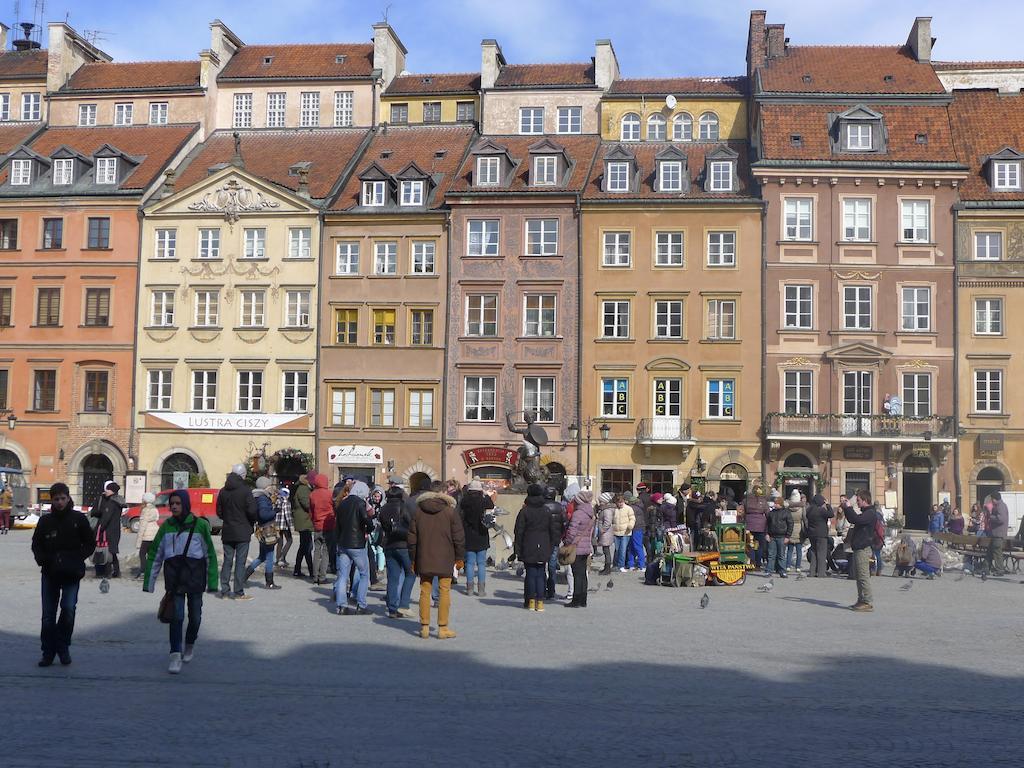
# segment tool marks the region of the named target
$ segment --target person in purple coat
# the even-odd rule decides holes
[[[572,608],[587,607],[588,583],[588,571],[587,564],[593,551],[592,543],[595,520],[595,516],[592,504],[593,494],[588,490],[580,490],[574,498],[575,503],[572,517],[563,536],[563,544],[571,544],[576,546],[576,559],[571,565],[573,576],[573,599],[566,606]]]

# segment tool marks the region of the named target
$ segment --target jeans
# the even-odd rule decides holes
[[[767,559],[767,549],[766,534],[763,532],[752,532],[756,545],[754,552],[754,560],[753,564],[755,568],[764,568],[767,573],[770,570]]]
[[[249,541],[234,543],[222,541],[224,559],[220,577],[221,594],[230,592],[232,571],[234,575],[234,595],[240,595],[244,594],[246,559],[249,547]]]
[[[554,599],[556,591],[556,579],[559,571],[558,554],[558,547],[556,546],[553,550],[546,567],[545,599]]]
[[[768,544],[768,559],[766,565],[766,572],[770,572],[785,573],[784,556],[786,546],[782,535],[777,537],[772,537]]]
[[[313,547],[313,531],[299,531],[299,545],[295,561],[294,574],[301,577],[301,566],[303,559],[305,559],[309,575],[313,576],[313,559],[312,555]]]
[[[588,585],[588,571],[587,567],[589,555],[577,555],[576,559],[571,565],[571,574],[573,578],[573,597],[569,604],[586,607],[587,603]]]
[[[318,583],[326,581],[328,566],[329,550],[324,532],[314,532],[313,537],[313,551],[312,566],[313,570],[312,574]]]
[[[467,585],[471,584],[474,580],[474,574],[478,584],[481,588],[485,586],[486,582],[486,563],[488,549],[476,551],[466,551],[465,556],[465,574]]]
[[[786,546],[786,552],[785,565],[787,570],[791,567],[791,563],[795,560],[795,569],[800,570],[802,562],[802,544],[799,542],[792,542]]]
[[[939,573],[940,569],[927,563],[923,561],[919,561],[915,563],[914,568],[918,570],[927,575],[931,575]]]
[[[41,578],[41,595],[42,609],[40,638],[42,653],[51,657],[61,651],[66,651],[70,647],[73,632],[80,581],[76,580],[63,583],[56,581],[44,573]],[[61,613],[58,619],[58,606]]]
[[[193,646],[198,636],[202,615],[203,593],[175,594],[175,617],[169,625],[170,650],[173,654],[182,652],[182,634],[185,618],[186,597],[188,608],[188,621],[184,636],[184,644]]]
[[[624,536],[615,536],[615,551],[614,566],[620,568],[625,567],[626,558],[626,554],[630,538],[627,534]]]
[[[356,599],[357,607],[365,609],[367,604],[367,593],[369,585],[369,563],[365,547],[356,549],[340,549],[337,558],[337,576],[334,584],[335,602],[339,608],[347,605],[349,567],[354,563],[358,571],[352,586]]]
[[[881,575],[883,562],[882,559],[882,552],[881,548],[877,549],[872,548],[872,553],[874,560],[873,573],[876,575]]]
[[[871,605],[872,601],[872,593],[870,581],[871,568],[870,567],[871,549],[866,547],[853,551],[850,562],[850,569],[854,575],[857,584],[858,602]]]
[[[250,564],[249,568],[254,572],[263,563],[265,572],[268,577],[273,575],[273,571],[275,559],[276,544],[270,545],[259,543],[259,556]]]
[[[828,549],[829,539],[824,537],[816,537],[810,539],[811,545],[808,553],[808,557],[810,568],[810,575],[816,577],[827,577]]]
[[[637,568],[644,570],[646,566],[646,551],[644,545],[644,533],[642,529],[637,529],[632,532],[629,542],[626,559],[626,566]]]
[[[546,587],[545,582],[545,563],[525,563],[526,595],[527,600],[544,600]]]
[[[404,548],[384,549],[387,576],[386,595],[386,602],[387,610],[392,613],[400,609],[409,610],[412,590],[415,582],[415,578],[408,549]]]

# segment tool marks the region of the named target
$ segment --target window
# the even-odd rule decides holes
[[[404,125],[408,123],[408,104],[396,104],[391,105],[390,115],[392,124]]]
[[[354,98],[354,92],[350,91],[336,91],[334,95],[334,124],[338,127],[351,127],[354,123],[353,108]]]
[[[422,119],[423,123],[437,123],[441,122],[441,102],[425,102],[423,105],[423,115]]]
[[[812,414],[812,371],[785,371],[784,396],[784,413],[789,414]]]
[[[435,273],[436,263],[436,245],[434,241],[413,241],[412,246],[412,274],[428,275]]]
[[[872,203],[870,199],[843,199],[843,210],[844,240],[851,241],[869,241],[871,237],[871,223]]]
[[[578,106],[564,106],[558,108],[558,114],[557,133],[562,134],[578,134],[582,132],[582,107]]]
[[[556,294],[527,294],[524,298],[524,327],[523,334],[527,337],[552,337],[556,335]]]
[[[18,246],[18,219],[0,219],[0,250],[16,250]]]
[[[175,294],[173,290],[154,290],[152,293],[151,308],[151,325],[155,327],[173,327],[175,324],[175,309],[174,304]]]
[[[285,326],[290,327],[307,327],[311,326],[310,305],[310,290],[287,290],[285,294]]]
[[[931,406],[931,375],[926,373],[904,373],[902,378],[903,382],[903,394],[904,414],[909,417],[927,417],[932,415]]]
[[[707,262],[709,266],[736,266],[736,232],[713,231],[708,233],[708,241]]]
[[[602,338],[629,338],[630,330],[630,302],[626,300],[604,300],[602,304]]]
[[[982,335],[1002,335],[1002,299],[996,298],[980,298],[974,300],[975,334]]]
[[[334,426],[355,426],[356,393],[356,389],[332,389],[331,418],[331,424]]]
[[[628,113],[622,117],[620,125],[620,141],[640,141],[640,116],[634,113]]]
[[[55,398],[56,392],[57,374],[56,370],[35,370],[33,378],[33,401],[32,410],[37,411],[56,411],[56,402]]]
[[[133,103],[119,103],[115,104],[114,123],[115,126],[130,126],[133,122]]]
[[[163,228],[155,230],[155,258],[162,259],[176,259],[176,229],[172,228]]]
[[[10,113],[11,94],[7,93],[0,93],[0,121],[5,122],[11,120]]]
[[[707,384],[707,398],[706,402],[707,418],[712,419],[735,419],[735,379],[708,379]]]
[[[197,290],[195,296],[195,325],[198,327],[217,327],[219,324],[219,291],[213,290]]]
[[[478,294],[466,296],[466,336],[497,336],[497,294]]]
[[[253,97],[251,93],[235,93],[233,103],[233,127],[238,128],[248,128],[252,127],[252,119]]]
[[[263,371],[238,371],[237,412],[258,412],[262,410],[262,403]]]
[[[729,161],[715,161],[710,163],[710,190],[717,192],[728,192],[733,190],[733,163]]]
[[[341,275],[359,275],[359,243],[354,241],[343,241],[336,244],[336,274]]]
[[[244,228],[244,258],[249,259],[264,259],[266,256],[265,248],[266,232],[265,228]]]
[[[335,344],[354,345],[357,343],[358,315],[358,309],[337,309],[335,312],[336,336]]]
[[[683,188],[682,179],[682,162],[678,161],[660,161],[659,166],[658,178],[659,184],[659,188],[661,192],[681,192]]]
[[[288,258],[293,259],[307,259],[311,258],[311,228],[305,227],[289,228],[289,247]]]
[[[974,374],[975,406],[975,413],[1002,413],[1002,370],[976,370]]]
[[[107,413],[109,372],[105,371],[87,370],[85,374],[85,381],[84,412]]]
[[[699,138],[703,141],[715,141],[719,140],[719,120],[717,115],[712,112],[704,112],[699,119]]]
[[[873,391],[873,376],[871,371],[843,371],[843,414],[867,416],[872,415]]]
[[[384,206],[386,201],[386,181],[364,181],[362,186],[363,190],[362,201],[362,205],[375,207]]]
[[[32,161],[25,159],[16,159],[11,161],[11,172],[10,183],[13,185],[27,185],[31,182]]]
[[[90,217],[88,220],[88,233],[87,238],[88,248],[93,249],[105,249],[109,248],[110,225],[110,219],[105,217],[99,218]]]
[[[920,242],[925,243],[930,242],[930,202],[925,200],[902,200],[901,204],[902,216],[902,240],[908,242]]]
[[[785,285],[784,290],[784,328],[801,329],[813,329],[813,285]]]
[[[241,304],[240,325],[243,327],[265,327],[265,291],[261,290],[241,290]]]
[[[70,185],[73,180],[74,159],[56,159],[53,163],[52,179],[54,185]]]
[[[79,106],[79,114],[78,125],[82,127],[88,127],[95,126],[97,122],[97,104],[83,104]]]
[[[467,376],[465,380],[464,409],[464,417],[466,421],[495,421],[495,399],[496,381],[495,377],[479,376]]]
[[[302,92],[300,95],[300,127],[315,127],[319,126],[320,120],[320,92],[315,91],[313,92]]]
[[[847,123],[845,127],[846,129],[846,149],[853,151],[870,151],[872,148],[872,129],[870,124],[866,123]]]
[[[153,369],[148,371],[148,395],[147,402],[149,410],[158,411],[167,411],[171,409],[172,395],[172,369]]]
[[[200,259],[219,259],[220,232],[220,228],[201,228],[199,231],[199,252],[198,254]]]
[[[63,248],[63,219],[43,219],[43,248]]]
[[[410,343],[414,346],[431,346],[433,343],[433,310],[427,309],[413,309],[410,314],[411,336]]]
[[[394,427],[394,411],[395,391],[391,389],[371,389],[371,426],[386,427]]]
[[[373,309],[374,334],[373,341],[374,345],[390,346],[394,346],[396,341],[396,310],[392,309]]]
[[[629,414],[629,380],[625,378],[603,378],[601,384],[602,388],[601,417],[626,418]]]
[[[519,133],[524,135],[543,134],[544,111],[544,107],[523,107],[519,109],[520,119],[520,128]]]
[[[655,265],[660,267],[671,266],[684,266],[684,232],[656,232],[656,244]]]
[[[475,103],[471,101],[461,101],[457,103],[457,109],[456,120],[459,122],[471,122],[475,120]]]
[[[557,184],[557,170],[558,166],[557,157],[553,156],[540,156],[534,158],[533,171],[533,182],[534,186],[549,186]]]
[[[97,158],[96,165],[95,179],[97,184],[115,184],[117,181],[117,168],[118,162],[117,158]]]
[[[0,327],[12,327],[13,295],[13,289],[10,287],[0,287]]]
[[[52,288],[38,288],[37,295],[36,325],[44,327],[56,327],[60,325],[61,288],[54,287]]]
[[[1020,167],[1020,162],[1015,162],[994,161],[994,189],[999,190],[1021,190]]]
[[[608,267],[628,267],[631,263],[631,232],[612,231],[604,233],[603,266]]]
[[[844,329],[870,329],[872,325],[872,290],[870,286],[845,286],[843,290],[844,298]]]
[[[477,162],[476,185],[496,185],[500,183],[500,158],[496,157],[478,157]]]
[[[41,119],[41,93],[23,93],[22,98],[21,119],[27,121],[37,121]]]
[[[808,241],[812,239],[812,198],[786,198],[784,202],[785,218],[785,227],[784,232],[786,240],[799,240]]]
[[[708,324],[707,339],[712,340],[734,340],[736,336],[736,300],[727,300],[713,299],[708,301]]]
[[[85,294],[85,310],[84,325],[94,327],[105,327],[110,325],[110,298],[111,292],[109,288],[87,288]]]
[[[664,141],[666,138],[667,124],[665,117],[659,114],[653,114],[648,118],[647,125],[647,140],[652,141]]]
[[[687,113],[681,113],[673,116],[673,140],[680,141],[692,141],[693,137],[693,121],[692,116]]]
[[[169,119],[167,102],[150,102],[149,119],[150,125],[164,125],[168,123]]]
[[[678,417],[682,415],[681,403],[682,383],[680,378],[656,378],[653,383],[654,395],[654,417]]]
[[[607,165],[607,191],[612,192],[628,192],[630,189],[630,164],[627,162],[609,162]]]
[[[424,182],[421,180],[403,180],[401,184],[400,204],[404,206],[421,206],[424,202]]]
[[[434,394],[433,390],[422,390],[414,389],[409,391],[409,410],[408,427],[413,428],[433,428],[433,404]]]
[[[602,468],[600,474],[600,488],[602,492],[606,492],[615,494],[633,490],[633,469],[608,469]]]
[[[282,92],[272,92],[267,94],[267,103],[266,126],[269,128],[280,128],[285,127],[286,121],[286,93]]]
[[[554,415],[555,379],[551,377],[525,377],[523,381],[523,410],[533,414],[538,422],[554,422]]]
[[[996,261],[1001,260],[1002,252],[1002,232],[975,232],[975,259]]]
[[[902,292],[902,331],[930,331],[930,306],[931,290],[927,287],[903,287]]]
[[[655,337],[661,339],[682,339],[682,322],[683,302],[679,300],[660,300],[655,302]]]
[[[397,274],[397,242],[391,241],[374,243],[375,253],[374,274],[381,275],[393,275]]]
[[[193,370],[192,375],[192,410],[208,412],[217,410],[217,398],[218,372],[214,370]]]
[[[499,221],[495,218],[485,220],[469,220],[468,225],[468,233],[467,256],[498,256],[499,250]]]
[[[528,219],[526,223],[527,237],[527,255],[534,256],[552,256],[558,254],[558,219]]]
[[[283,375],[283,398],[282,411],[286,413],[303,413],[307,411],[308,405],[308,381],[309,375],[307,371],[285,371]]]

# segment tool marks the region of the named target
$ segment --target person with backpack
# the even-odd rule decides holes
[[[265,567],[265,589],[276,590],[282,588],[274,582],[275,555],[279,534],[276,524],[277,514],[271,494],[272,480],[266,476],[260,476],[256,482],[256,487],[252,492],[256,505],[257,528],[256,533],[259,545],[259,555],[246,569],[243,583],[248,581],[261,564]]]
[[[903,577],[909,577],[915,568],[915,564],[917,561],[917,548],[910,534],[904,532],[897,543],[894,553],[894,574]]]
[[[42,655],[38,663],[38,667],[50,667],[57,655],[62,665],[70,665],[72,661],[69,650],[73,634],[80,583],[86,572],[85,560],[94,552],[96,539],[86,516],[75,510],[68,486],[61,481],[50,486],[49,494],[51,507],[49,513],[41,516],[33,532],[31,546],[33,557],[41,572],[42,609],[40,638]]]
[[[852,550],[848,569],[856,581],[858,598],[856,603],[850,606],[852,610],[860,612],[873,612],[872,593],[870,582],[872,548],[879,546],[877,526],[880,516],[872,500],[870,492],[865,489],[859,489],[855,496],[855,503],[846,510],[845,518],[853,527],[848,542]]]
[[[486,596],[486,563],[490,540],[490,534],[484,519],[487,511],[494,508],[493,500],[484,494],[481,480],[472,480],[465,488],[457,507],[464,526],[465,538],[465,561],[466,595]]]
[[[384,536],[383,545],[387,578],[386,591],[387,617],[394,619],[405,618],[410,607],[411,595],[415,579],[409,554],[407,539],[412,519],[405,506],[404,493],[399,485],[389,485],[385,493],[385,502],[381,508],[379,515],[380,524]]]
[[[1009,527],[1009,512],[1006,504],[1002,501],[1000,491],[993,491],[990,497],[992,504],[989,514],[989,525],[990,537],[988,555],[988,563],[991,576],[1006,576],[1006,571],[1004,567],[1004,555],[1005,543]]]
[[[827,566],[829,555],[829,520],[834,517],[834,512],[821,494],[817,494],[812,497],[811,502],[807,509],[804,529],[810,544],[808,552],[809,576],[821,578],[827,577]]]
[[[245,482],[246,468],[241,464],[234,465],[217,497],[216,512],[222,522],[221,537],[223,552],[223,564],[220,574],[220,597],[238,600],[252,600],[251,596],[245,594],[244,588],[246,561],[254,526],[257,521],[256,500],[249,485]],[[234,592],[231,591],[232,573],[234,577]]]
[[[546,507],[558,525],[560,537],[569,521],[569,507],[572,502],[564,500],[560,502],[556,498],[557,493],[555,488],[551,486],[546,486],[544,496]],[[556,581],[560,566],[558,560],[558,547],[554,546],[546,566],[545,595],[545,600],[553,600],[556,596]],[[567,583],[569,596],[573,593],[573,588],[571,568],[567,568]]]

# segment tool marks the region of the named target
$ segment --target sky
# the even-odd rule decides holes
[[[1019,30],[1024,24],[1024,3],[1007,0],[934,0],[930,2],[906,2],[902,0],[782,0],[756,3],[721,0],[361,0],[205,0],[201,2],[174,0],[45,0],[44,22],[67,20],[78,32],[96,31],[99,45],[117,61],[192,59],[210,43],[209,21],[219,17],[246,43],[369,41],[372,35],[371,25],[386,16],[408,49],[407,70],[423,73],[480,71],[480,39],[497,38],[508,63],[586,61],[592,56],[595,39],[612,39],[624,78],[743,74],[749,9],[767,9],[769,23],[784,23],[792,44],[902,44],[916,15],[932,15],[936,60],[1024,59]],[[0,17],[10,25],[14,20],[14,0],[0,0]],[[32,0],[20,0],[22,20],[31,20]]]

